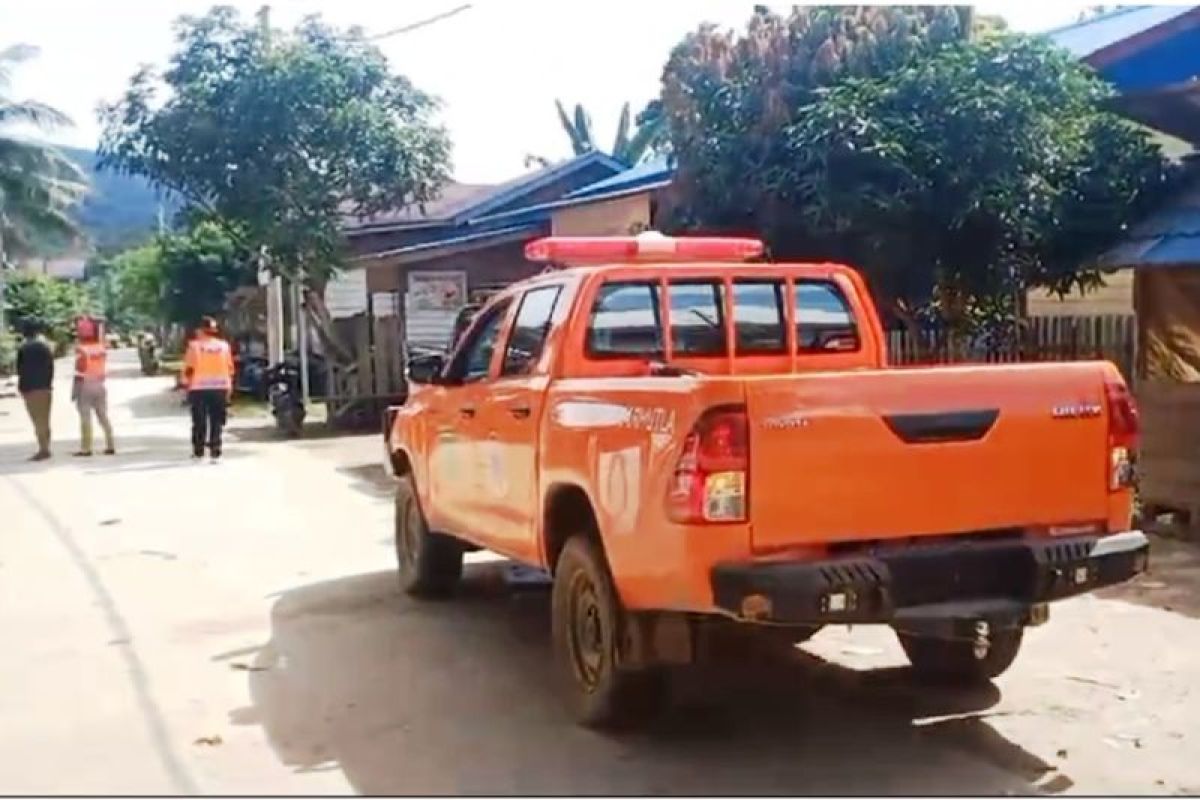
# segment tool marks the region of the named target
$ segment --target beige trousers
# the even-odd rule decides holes
[[[93,412],[99,422],[103,431],[107,450],[115,449],[113,433],[108,414],[106,386],[102,383],[92,383],[84,381],[80,385],[76,402],[81,424],[81,452],[91,453],[93,446],[93,433],[92,418]]]
[[[29,391],[22,395],[27,411],[35,430],[39,454],[48,454],[51,438],[50,421],[52,394],[50,389]]]

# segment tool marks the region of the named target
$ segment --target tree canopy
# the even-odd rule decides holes
[[[290,274],[301,268],[318,283],[343,257],[340,225],[346,214],[369,214],[433,200],[448,179],[450,144],[446,132],[432,120],[435,100],[389,70],[385,57],[355,28],[339,32],[312,16],[288,33],[245,21],[232,9],[218,6],[202,17],[182,17],[176,27],[177,48],[166,71],[142,70],[134,76],[124,97],[101,110],[104,127],[100,150],[102,166],[137,175],[182,197],[190,218],[220,223],[250,253],[266,250],[270,269]]]
[[[111,258],[99,259],[90,267],[88,278],[93,298],[113,327],[139,327],[151,322],[178,323],[192,327],[204,316],[221,316],[229,293],[242,286],[254,285],[256,273],[248,254],[223,227],[204,221],[187,232],[165,234],[142,246],[127,250]]]
[[[0,264],[5,254],[27,255],[42,251],[49,245],[70,241],[78,237],[79,230],[70,212],[87,188],[85,176],[80,169],[52,146],[10,133],[12,127],[24,125],[44,130],[71,125],[70,120],[56,109],[35,100],[15,100],[7,96],[12,68],[37,55],[37,48],[26,45],[15,45],[0,51]]]
[[[843,260],[863,268],[876,291],[900,317],[923,308],[957,323],[983,311],[1012,314],[1014,297],[1031,284],[1061,291],[1098,284],[1100,272],[1084,265],[1159,197],[1169,174],[1163,157],[1140,130],[1100,107],[1109,89],[1067,53],[1041,40],[992,33],[975,39],[979,23],[961,10],[947,7],[798,7],[787,19],[760,9],[741,36],[704,28],[688,37],[674,52],[664,74],[663,100],[678,168],[681,208],[677,225],[761,232],[776,257]]]

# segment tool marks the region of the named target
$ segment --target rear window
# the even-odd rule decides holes
[[[782,281],[757,280],[749,281],[735,280],[733,284],[733,309],[736,349],[738,354],[761,354],[782,353],[786,351],[786,339],[784,303],[784,285]]]
[[[692,356],[725,355],[726,351],[723,290],[723,284],[715,281],[675,281],[668,283],[672,352],[677,355]]]
[[[859,336],[856,323],[848,303],[839,288],[834,283],[823,281],[807,281],[795,283],[795,315],[798,351],[806,353],[852,351],[859,349]]]
[[[600,356],[651,356],[662,355],[664,349],[659,308],[659,289],[656,283],[610,283],[601,287],[591,313],[587,342],[589,354]]]

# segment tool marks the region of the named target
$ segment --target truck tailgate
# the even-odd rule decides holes
[[[746,378],[746,392],[751,431],[750,499],[753,547],[761,552],[818,542],[880,539],[985,531],[1020,526],[1100,522],[1107,518],[1107,423],[1104,396],[1105,364],[1096,363],[897,369]]]

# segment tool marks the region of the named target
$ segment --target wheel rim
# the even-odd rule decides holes
[[[419,539],[418,526],[422,523],[415,503],[410,500],[406,505],[403,511],[403,521],[397,539],[397,547],[401,562],[407,566],[415,565],[419,550]]]
[[[594,691],[599,685],[604,666],[606,634],[600,601],[594,583],[585,573],[580,572],[573,576],[570,587],[569,620],[569,642],[572,665],[577,678],[587,691]]]

